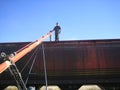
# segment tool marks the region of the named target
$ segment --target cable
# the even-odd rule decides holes
[[[37,49],[35,49],[35,50],[29,59],[28,61],[27,59],[27,62],[24,66],[20,72],[22,73],[23,71],[26,67],[34,55],[37,51]]]
[[[38,54],[36,54],[33,61],[30,69],[26,80],[25,83],[26,84],[27,84],[29,77],[29,76],[31,72],[36,59],[37,55]]]
[[[25,83],[26,84],[27,84],[29,77],[29,76],[31,72],[36,59],[37,55],[37,53],[38,47],[37,47],[34,53],[35,55],[35,57],[34,58],[31,66],[26,80]]]
[[[43,57],[44,70],[45,76],[46,89],[47,90],[48,90],[48,86],[47,77],[46,66],[46,62],[44,49],[44,44],[42,44]]]

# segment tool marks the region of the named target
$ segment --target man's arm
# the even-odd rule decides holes
[[[61,32],[61,27],[59,25],[59,35]]]

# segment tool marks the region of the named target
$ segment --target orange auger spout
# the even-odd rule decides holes
[[[14,63],[18,61],[24,56],[35,48],[40,44],[47,38],[52,35],[52,32],[54,31],[51,31],[48,33],[44,36],[43,36],[39,39],[29,44],[15,52],[16,53],[13,57],[9,56],[8,55],[8,59],[2,63],[0,65],[0,74],[4,71],[11,65],[13,64],[11,63]]]

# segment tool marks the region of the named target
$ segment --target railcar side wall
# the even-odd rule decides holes
[[[91,40],[73,41],[69,41],[49,42],[44,42],[44,48],[45,54],[44,52],[46,63],[47,72],[48,76],[48,79],[52,77],[52,81],[53,79],[55,80],[59,78],[59,79],[63,80],[67,78],[67,80],[71,80],[71,76],[74,80],[79,80],[84,79],[85,81],[91,79],[94,81],[98,79],[105,81],[109,82],[108,81],[112,82],[114,78],[120,81],[120,41],[119,39],[115,40],[114,39],[112,40]],[[35,61],[35,63],[33,65],[29,80],[37,80],[35,81],[42,79],[40,78],[41,76],[43,80],[44,75],[43,58],[43,54],[42,49],[43,51],[42,45],[39,45],[38,47],[31,52],[24,56],[20,61],[16,63],[24,78],[26,78],[28,75],[29,69],[30,69],[34,59]],[[24,42],[22,43],[1,43],[0,46],[0,52],[5,52],[8,54],[12,53],[12,52],[16,51],[26,45],[29,42]],[[9,78],[12,79],[14,79],[8,73],[10,72],[6,71],[0,75],[0,80],[1,82]],[[34,58],[36,54],[37,56],[38,57]]]

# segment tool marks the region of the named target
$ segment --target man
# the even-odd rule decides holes
[[[57,21],[56,25],[53,30],[55,31],[55,41],[59,41],[59,35],[61,31],[61,27],[57,24],[59,23]]]

